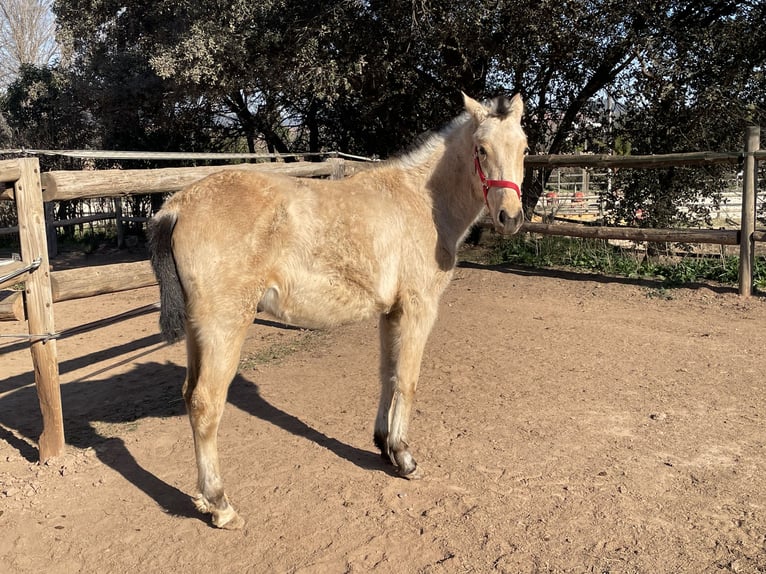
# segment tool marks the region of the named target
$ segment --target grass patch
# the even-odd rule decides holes
[[[140,421],[136,420],[119,423],[115,422],[109,422],[95,421],[91,423],[91,427],[96,434],[103,439],[107,439],[116,437],[120,437],[126,434],[139,431]],[[73,431],[77,436],[77,430]],[[85,438],[84,436],[80,437]]]
[[[321,331],[309,330],[302,330],[294,337],[287,341],[280,341],[272,343],[254,352],[245,354],[240,361],[239,367],[243,370],[252,370],[260,366],[270,364],[277,364],[296,353],[309,351],[317,349],[321,344],[325,337],[325,333]]]
[[[492,264],[508,263],[527,266],[569,268],[594,272],[607,275],[635,278],[647,278],[659,280],[668,288],[692,283],[709,281],[730,285],[737,285],[739,257],[730,255],[714,254],[707,255],[687,254],[660,256],[650,256],[644,251],[612,245],[604,240],[548,236],[536,237],[527,234],[510,238],[499,238],[490,246],[485,262]],[[766,263],[762,256],[755,259],[754,284],[757,289],[766,289]]]

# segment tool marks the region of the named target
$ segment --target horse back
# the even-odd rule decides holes
[[[402,290],[417,281],[425,285],[430,281],[429,259],[433,259],[434,233],[428,233],[430,220],[427,209],[423,209],[423,221],[416,219],[392,189],[391,183],[368,174],[338,181],[312,180],[244,171],[214,174],[178,193],[167,202],[165,210],[177,215],[173,238],[173,253],[185,291],[199,301],[216,299],[218,304],[241,305],[244,312],[253,313],[260,308],[287,322],[312,327],[321,327],[358,320],[374,314],[385,313],[394,305]],[[411,277],[413,268],[423,277]]]

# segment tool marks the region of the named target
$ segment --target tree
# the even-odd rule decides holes
[[[55,23],[51,8],[52,0],[0,0],[0,89],[7,87],[17,76],[22,65],[51,65],[60,53],[55,39]]]
[[[618,97],[632,103],[625,110],[614,132],[621,140],[629,142],[634,154],[651,154],[702,150],[727,151],[741,149],[744,127],[766,121],[766,83],[763,78],[766,61],[766,40],[761,30],[766,14],[766,5],[760,2],[717,2],[713,3],[680,3],[669,16],[662,45],[651,45],[640,57],[640,69],[622,89]],[[708,217],[707,209],[694,202],[702,196],[717,204],[725,187],[723,167],[707,167],[703,169],[628,170],[618,173],[613,190],[605,197],[611,208],[611,218],[653,227],[667,227],[677,223],[695,223]],[[640,220],[633,217],[638,209],[641,214]],[[680,211],[678,205],[693,206]],[[693,21],[695,26],[680,23]]]
[[[752,54],[734,44],[738,34],[753,32],[763,15],[762,2],[653,0],[500,1],[496,0],[355,1],[303,0],[225,1],[57,0],[55,7],[64,34],[71,39],[76,73],[88,84],[96,113],[117,138],[126,125],[161,125],[179,109],[187,109],[210,134],[239,136],[252,152],[259,144],[276,151],[316,151],[332,149],[385,157],[403,148],[425,130],[435,128],[460,111],[460,89],[478,97],[520,91],[528,103],[526,126],[533,153],[561,153],[578,149],[593,132],[582,128],[586,118],[604,112],[599,103],[609,94],[632,110],[650,111],[651,90],[663,94],[661,86],[648,80],[645,71],[653,68],[655,77],[672,79],[676,110],[690,110],[708,84],[720,85],[720,101],[736,109],[764,92],[763,49]],[[528,172],[524,185],[524,201],[528,213],[534,208],[549,172]],[[145,145],[160,146],[168,130],[157,130],[158,137],[133,140]],[[742,71],[731,75],[732,51],[745,59]],[[632,143],[650,132],[625,129],[621,135]],[[597,144],[614,148],[613,135],[601,130]],[[678,127],[696,114],[667,113],[667,119],[678,118]],[[746,85],[736,79],[759,70],[761,75]],[[704,32],[713,29],[726,32],[726,43]],[[625,114],[625,126],[641,127],[640,119]],[[763,35],[754,34],[752,43],[762,43]]]
[[[73,89],[70,75],[56,67],[25,65],[20,66],[16,79],[8,86],[4,96],[0,98],[0,116],[4,118],[8,143],[16,147],[24,147],[50,149],[68,149],[92,146],[95,140],[96,127],[90,117],[89,110],[83,106],[77,94]],[[52,158],[42,157],[43,168],[53,169]]]
[[[14,147],[53,149],[75,149],[95,146],[97,132],[88,110],[84,108],[71,83],[71,76],[58,67],[36,66],[23,64],[18,71],[17,76],[0,99],[0,118],[5,122],[7,143]],[[41,155],[39,159],[42,170],[82,168],[79,161],[56,156]],[[60,220],[76,216],[79,202],[65,201],[56,203],[57,214]],[[15,209],[13,215],[5,214],[5,224],[14,225]],[[67,236],[74,233],[74,227],[66,227],[63,231]],[[3,202],[12,206],[14,202]],[[0,131],[0,143],[3,136]]]

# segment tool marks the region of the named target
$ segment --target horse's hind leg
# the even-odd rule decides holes
[[[418,478],[417,465],[409,449],[407,434],[424,348],[436,315],[435,308],[418,298],[412,298],[404,305],[381,317],[380,324],[381,350],[381,395],[375,425],[374,440],[384,456],[390,459],[397,468],[400,475],[409,478]]]
[[[219,466],[217,435],[226,400],[228,388],[237,370],[241,348],[249,321],[244,323],[241,317],[227,321],[218,316],[206,321],[197,319],[187,335],[188,370],[183,393],[193,433],[198,474],[198,494],[194,501],[199,511],[212,514],[212,521],[215,526],[233,529],[240,528],[245,524],[230,504],[225,493]]]

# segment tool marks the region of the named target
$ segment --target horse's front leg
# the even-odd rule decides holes
[[[400,475],[407,478],[420,478],[417,468],[417,464],[410,451],[407,436],[408,428],[425,345],[436,315],[436,306],[429,304],[418,298],[413,298],[386,315],[381,316],[380,325],[381,349],[381,394],[375,426],[374,439],[382,454],[396,466]]]

